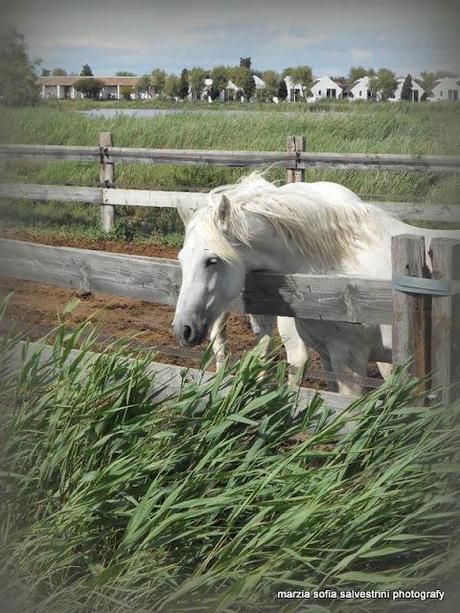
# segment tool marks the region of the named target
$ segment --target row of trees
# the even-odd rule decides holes
[[[284,77],[290,75],[294,83],[301,85],[307,96],[313,84],[313,76],[311,67],[304,65],[287,68],[280,74],[273,70],[261,72],[251,70],[251,57],[242,57],[238,66],[229,66],[219,65],[210,70],[199,67],[182,70],[181,75],[168,74],[158,67],[150,73],[139,78],[135,88],[123,87],[122,94],[128,98],[133,91],[154,93],[164,97],[184,99],[190,95],[195,99],[199,98],[209,77],[212,81],[207,92],[212,99],[216,99],[231,81],[240,88],[245,98],[249,99],[256,95],[258,100],[270,100],[275,96],[282,100],[286,99],[287,93]],[[0,35],[0,103],[7,105],[33,104],[38,101],[38,90],[36,85],[37,71],[40,62],[30,60],[23,36],[13,28],[9,28]],[[375,98],[378,91],[384,99],[390,97],[396,88],[396,76],[390,69],[382,68],[377,72],[373,69],[360,66],[351,68],[347,76],[341,76],[333,78],[342,86],[349,87],[364,75],[370,78],[371,93]],[[76,84],[86,97],[97,97],[103,86],[102,82],[95,78],[89,65],[85,64],[79,75],[83,77],[94,77],[83,79]],[[436,81],[441,78],[454,75],[443,71],[433,72],[423,71],[418,81],[429,96]],[[403,85],[402,98],[410,99],[412,84],[412,76],[408,75]],[[42,76],[66,76],[67,72],[62,68],[58,67],[51,70],[42,69]],[[259,76],[265,83],[265,87],[256,91],[253,75]],[[127,71],[118,71],[117,76],[137,76]]]

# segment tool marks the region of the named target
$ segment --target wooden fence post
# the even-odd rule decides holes
[[[393,291],[393,314],[392,337],[393,341],[392,356],[394,367],[412,359],[410,370],[411,374],[418,378],[426,376],[430,370],[430,346],[431,296],[426,294],[413,293],[396,289],[397,285],[404,284],[404,277],[424,278],[429,276],[426,261],[425,242],[424,237],[415,235],[401,235],[392,237],[392,269],[394,286]]]
[[[306,140],[304,136],[289,136],[287,139],[287,151],[289,152],[298,153],[306,151]],[[288,169],[287,174],[287,183],[296,182],[303,182],[305,179],[305,169],[294,170]]]
[[[458,277],[460,269],[460,241],[455,239],[433,238],[429,252],[432,262],[432,274],[433,278],[444,282],[447,295],[433,295],[432,302],[432,387],[439,389],[436,400],[441,400],[443,404],[449,405],[460,398],[460,293],[455,293],[458,288]]]
[[[113,146],[112,136],[112,132],[101,132],[99,136],[100,156],[100,183],[103,188],[109,188],[114,187],[115,180],[114,167],[114,163],[110,157],[110,151],[107,149]],[[111,231],[113,227],[115,213],[114,206],[105,204],[101,204],[101,219],[103,230],[107,232]]]

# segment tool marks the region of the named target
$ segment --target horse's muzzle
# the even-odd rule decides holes
[[[198,345],[204,341],[207,335],[207,325],[199,329],[192,324],[188,325],[178,324],[174,324],[174,330],[175,334],[179,341],[182,346],[193,346]]]

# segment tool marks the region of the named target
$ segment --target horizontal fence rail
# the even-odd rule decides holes
[[[151,301],[173,306],[176,302],[180,287],[181,279],[180,267],[177,261],[143,256],[136,256],[89,250],[49,246],[0,238],[0,275],[56,285],[77,290],[97,292]],[[392,324],[392,286],[390,281],[374,280],[348,276],[283,275],[272,273],[253,273],[247,275],[245,288],[241,296],[230,306],[229,310],[244,313],[280,315],[302,318],[374,324]]]
[[[192,192],[168,191],[69,186],[30,184],[5,183],[0,185],[0,198],[6,198],[87,203],[92,204],[131,206],[176,208],[181,206],[196,208],[207,205],[208,193]],[[379,202],[364,202],[395,215],[401,219],[453,223],[460,223],[460,205],[437,205],[421,203]]]
[[[402,154],[367,154],[314,152],[296,151],[291,152],[253,151],[231,151],[106,147],[102,149],[94,146],[40,145],[9,144],[0,146],[0,159],[32,159],[36,161],[51,160],[90,161],[99,160],[102,154],[109,160],[128,163],[189,165],[214,165],[234,167],[253,167],[274,165],[284,169],[299,170],[310,168],[327,168],[373,170],[387,170],[433,172],[460,172],[460,156],[445,156]]]

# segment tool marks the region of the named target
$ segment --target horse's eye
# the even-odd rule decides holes
[[[217,264],[218,264],[219,260],[217,257],[212,257],[207,259],[205,265],[207,266],[205,267],[213,266]]]

